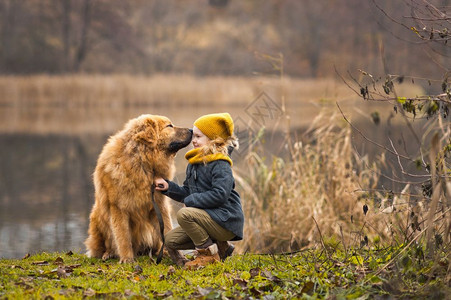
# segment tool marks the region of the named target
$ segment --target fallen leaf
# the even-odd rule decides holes
[[[314,283],[310,281],[307,281],[304,285],[301,291],[301,295],[302,294],[306,293],[309,294],[313,291],[314,287]]]
[[[259,275],[261,271],[261,269],[257,267],[256,268],[252,268],[249,272],[251,276],[251,278],[255,278],[254,277]]]
[[[59,295],[66,296],[75,292],[75,289],[71,288],[67,288],[69,289],[62,289],[58,291]]]
[[[122,294],[123,293],[118,292],[106,293],[97,293],[96,291],[95,296],[96,298],[101,299],[116,299],[121,298]]]
[[[53,263],[55,265],[62,265],[64,264],[64,260],[60,257],[57,257]]]
[[[201,296],[207,296],[209,294],[213,291],[214,291],[214,289],[210,287],[205,288],[199,287],[198,286],[198,290]]]
[[[24,289],[29,290],[27,289],[32,289],[33,287],[33,286],[25,282],[17,282],[19,283],[15,283],[15,285],[19,286]]]
[[[11,268],[14,269],[22,269],[23,271],[23,267],[16,265],[12,265]]]
[[[33,262],[30,264],[35,265],[48,265],[49,264],[48,261],[35,261],[37,262]]]
[[[53,270],[44,271],[40,270],[40,277],[42,277],[53,278],[56,274],[57,276],[58,269],[51,269]]]
[[[164,298],[169,297],[173,295],[173,292],[169,290],[164,293],[154,293],[153,295],[156,297],[160,297]]]
[[[248,281],[244,279],[238,278],[234,278],[233,281],[233,283],[241,287],[242,288],[246,288],[248,283]]]
[[[134,268],[134,274],[141,274],[143,271],[142,267],[140,265],[136,265]]]
[[[71,256],[73,255],[73,252],[72,251],[68,251],[67,253],[66,251],[66,255]]]
[[[263,292],[260,291],[254,287],[252,287],[249,291],[256,297],[257,297],[261,296]]]
[[[273,291],[274,289],[274,288],[273,284],[269,283],[265,283],[267,284],[260,285],[257,289],[263,292]]]
[[[22,258],[23,260],[29,258],[31,256],[28,252],[27,254],[24,254],[26,255]]]
[[[73,272],[74,269],[79,267],[82,265],[80,264],[75,264],[73,265],[69,265],[65,266],[66,272]]]
[[[83,296],[90,297],[94,296],[96,293],[93,289],[89,288],[84,291],[83,292]]]
[[[279,277],[272,275],[272,273],[270,271],[266,270],[262,272],[261,271],[261,275],[269,280],[274,282],[277,283],[281,283],[282,281]]]

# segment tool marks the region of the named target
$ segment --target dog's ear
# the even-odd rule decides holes
[[[150,120],[146,120],[145,124],[143,124],[133,136],[133,139],[137,142],[139,142],[147,144],[151,146],[155,146],[158,137],[157,136],[156,130],[154,129],[155,123]]]
[[[152,145],[152,146],[155,145],[155,140],[149,136],[149,131],[151,130],[147,130],[145,131],[141,131],[137,133],[133,136],[133,138],[136,142],[140,142]]]

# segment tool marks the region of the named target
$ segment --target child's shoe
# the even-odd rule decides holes
[[[221,261],[225,261],[226,258],[232,255],[233,252],[235,247],[233,247],[235,246],[227,241],[217,241],[218,251],[219,256],[221,260]]]

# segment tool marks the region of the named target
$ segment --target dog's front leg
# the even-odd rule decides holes
[[[130,227],[129,218],[128,214],[122,211],[116,206],[111,206],[111,221],[113,230],[113,234],[114,238],[117,248],[120,259],[120,263],[128,263],[134,261],[134,256],[131,238],[131,234]]]

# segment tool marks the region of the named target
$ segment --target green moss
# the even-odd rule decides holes
[[[119,264],[117,260],[104,261],[95,259],[90,259],[81,254],[63,253],[40,253],[21,260],[13,259],[0,259],[0,299],[23,299],[48,298],[53,299],[110,298],[187,298],[198,297],[206,299],[262,297],[269,296],[275,299],[297,298],[302,299],[323,299],[333,295],[338,299],[352,299],[368,295],[368,297],[395,293],[399,295],[417,297],[433,290],[443,291],[439,296],[451,292],[446,280],[446,268],[444,263],[437,264],[432,261],[417,260],[413,249],[408,249],[388,266],[391,257],[395,257],[400,248],[396,247],[382,251],[371,249],[348,249],[349,256],[339,249],[326,255],[324,249],[311,249],[291,255],[237,255],[230,258],[224,263],[217,263],[196,271],[174,268],[168,259],[164,259],[162,264],[156,265],[147,257],[139,257],[134,264]]]

